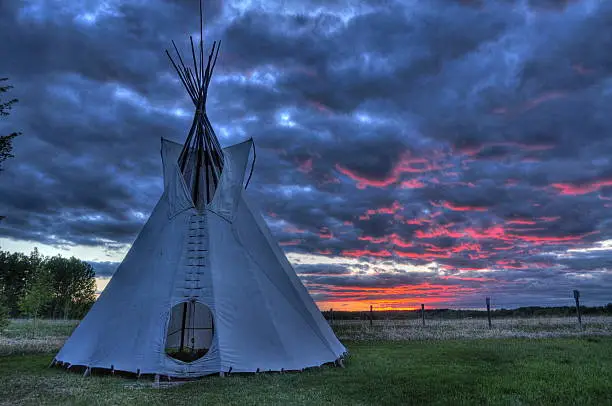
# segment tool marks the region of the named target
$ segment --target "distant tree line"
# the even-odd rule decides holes
[[[576,306],[551,307],[529,306],[512,309],[499,309],[491,310],[491,314],[492,318],[519,318],[542,317],[571,317],[576,315]],[[430,309],[425,309],[425,315],[427,319],[450,319],[473,318],[486,318],[487,314],[486,310]],[[373,320],[396,320],[419,319],[421,316],[421,309],[416,310],[376,311],[372,313]],[[370,312],[350,311],[333,311],[333,319],[338,320],[369,320]],[[605,315],[612,316],[612,303],[608,303],[607,305],[594,307],[580,306],[582,315]],[[328,320],[330,317],[330,311],[323,311],[324,315]],[[571,302],[574,299],[567,299]]]
[[[59,255],[51,257],[44,257],[35,248],[29,255],[0,251],[0,308],[0,312],[12,318],[24,317],[45,318],[80,319],[86,314],[96,299],[95,293],[96,289],[94,269],[91,265],[74,257],[66,258]]]

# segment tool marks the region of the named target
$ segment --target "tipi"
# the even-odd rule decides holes
[[[191,40],[193,69],[186,67],[177,48],[178,64],[168,55],[196,108],[192,125],[184,145],[161,138],[161,147],[164,181],[164,192],[130,250],[96,303],[74,331],[54,359],[53,364],[84,367],[88,375],[93,368],[174,377],[194,377],[217,373],[299,370],[341,360],[347,350],[336,337],[271,234],[263,218],[253,207],[245,193],[255,161],[254,143],[251,139],[222,149],[205,111],[207,92],[219,50],[215,41],[205,67],[202,38],[197,53]],[[251,148],[253,151],[253,163],[249,177],[245,180]]]

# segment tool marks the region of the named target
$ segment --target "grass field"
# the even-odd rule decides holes
[[[232,404],[342,404],[359,405],[382,404],[489,404],[512,405],[532,404],[603,405],[612,404],[612,337],[582,333],[576,337],[451,339],[417,339],[415,333],[401,340],[396,330],[393,340],[378,340],[373,333],[359,340],[349,336],[352,326],[337,324],[338,334],[352,339],[343,341],[351,353],[345,368],[325,367],[300,373],[210,377],[168,389],[154,389],[148,379],[135,380],[116,377],[85,377],[56,368],[47,368],[54,354],[74,326],[75,322],[39,322],[37,326],[28,321],[14,321],[0,339],[0,404],[12,405],[29,404],[127,404],[131,405]],[[382,323],[371,330],[397,329],[397,322],[392,326]],[[358,323],[358,334],[369,329],[362,323]],[[409,326],[404,328],[407,332],[422,327]],[[543,323],[531,322],[537,326]]]

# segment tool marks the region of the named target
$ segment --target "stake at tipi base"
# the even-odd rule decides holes
[[[66,364],[131,373],[170,376],[183,379],[215,374],[222,376],[229,370],[238,373],[264,371],[291,371],[334,362],[346,352],[298,277],[258,210],[254,207],[246,190],[255,166],[255,150],[252,138],[222,149],[207,115],[205,103],[220,48],[215,41],[205,64],[202,19],[200,11],[199,59],[191,38],[192,67],[188,68],[174,43],[177,60],[168,55],[195,108],[195,112],[185,142],[181,144],[161,138],[161,151],[164,191],[134,243],[95,304],[73,332],[55,358]]]

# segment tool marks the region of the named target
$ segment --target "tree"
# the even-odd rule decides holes
[[[25,293],[26,289],[42,259],[36,247],[29,257],[21,253],[13,253],[0,251],[0,295],[4,298],[10,317],[18,317],[21,312],[19,306],[19,302]]]
[[[2,171],[2,163],[7,159],[13,157],[12,153],[12,142],[14,138],[22,133],[14,132],[7,135],[0,135],[0,171]],[[18,102],[18,99],[11,99],[7,101],[3,101],[1,97],[0,100],[0,117],[5,117],[9,115],[13,105]],[[7,78],[0,78],[0,96],[4,93],[8,92],[13,86],[7,85],[3,86],[1,82],[7,81]],[[0,215],[0,221],[5,217]]]
[[[0,135],[0,170],[2,170],[2,163],[7,159],[13,157],[12,153],[12,140],[16,137],[22,133],[16,132],[6,135]],[[9,115],[13,105],[19,101],[14,98],[6,101],[0,100],[0,117],[5,117]],[[0,96],[8,91],[14,87],[9,85],[4,85],[4,86],[0,83]],[[0,82],[6,82],[9,78],[0,78]]]
[[[96,285],[95,280],[95,273],[91,265],[74,257],[64,258],[59,255],[51,258],[41,256],[36,247],[28,256],[21,253],[13,253],[0,251],[0,297],[4,297],[8,312],[10,317],[18,317],[25,313],[31,315],[36,311],[36,316],[45,317],[80,318],[85,315],[95,300]],[[48,298],[47,286],[51,290],[51,297],[47,303],[42,302],[38,307],[38,298]]]
[[[80,318],[84,316],[94,302],[96,289],[94,268],[88,263],[80,260],[74,257],[68,258],[64,258],[58,255],[45,260],[42,266],[48,269],[52,279],[51,283],[53,288],[52,317],[73,318]]]
[[[0,297],[0,334],[8,327],[9,321],[9,314],[8,309],[5,304],[4,298]]]
[[[52,302],[54,295],[51,276],[46,268],[40,267],[19,302],[20,310],[25,314],[36,319],[46,314],[46,310]]]

